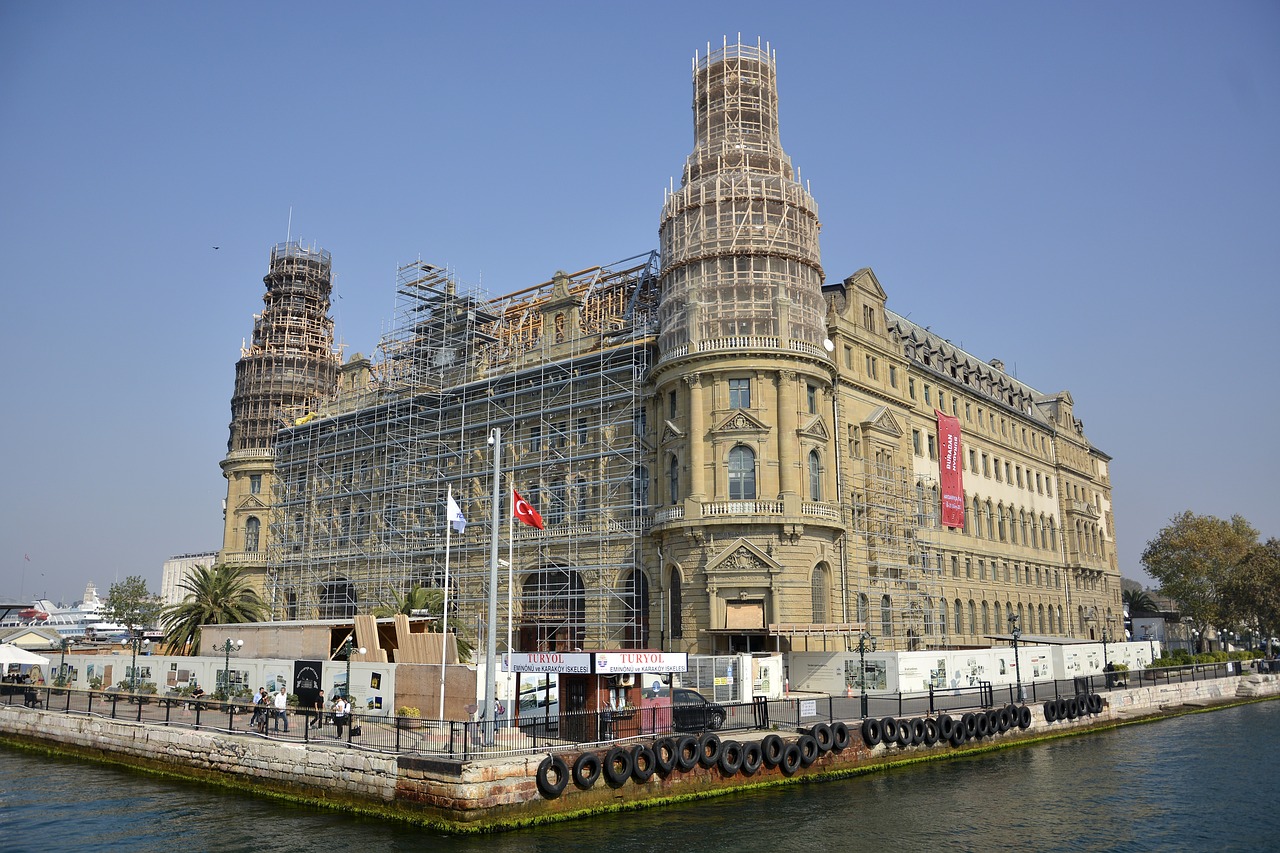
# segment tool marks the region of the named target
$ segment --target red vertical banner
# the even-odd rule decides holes
[[[938,438],[942,524],[948,528],[963,528],[965,507],[962,478],[963,472],[960,423],[957,417],[951,416],[935,409],[937,420],[937,434]]]

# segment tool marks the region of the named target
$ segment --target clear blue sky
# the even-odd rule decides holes
[[[1122,574],[1138,578],[1143,545],[1174,513],[1242,514],[1269,536],[1280,535],[1274,426],[1280,419],[1275,326],[1280,316],[1280,5],[1274,2],[678,3],[7,3],[0,4],[0,326],[7,349],[3,504],[0,508],[0,594],[77,599],[85,584],[143,574],[157,590],[166,556],[220,547],[222,474],[235,362],[260,302],[270,247],[292,233],[331,251],[337,276],[334,318],[346,352],[372,353],[392,314],[395,267],[422,257],[495,294],[655,248],[661,196],[692,146],[690,59],[711,40],[765,37],[778,53],[783,143],[819,200],[828,280],[871,266],[888,291],[891,307],[1045,392],[1070,390],[1093,443],[1115,457],[1113,479]]]

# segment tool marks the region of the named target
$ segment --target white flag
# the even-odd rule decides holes
[[[467,523],[459,506],[452,496],[450,489],[447,499],[447,519],[455,531],[460,534],[464,532]]]

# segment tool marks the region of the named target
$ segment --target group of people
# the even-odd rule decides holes
[[[269,695],[266,688],[262,687],[254,698],[254,710],[248,726],[265,735],[269,721],[274,721],[274,732],[280,732],[282,723],[285,734],[289,731],[288,703],[287,689],[283,686],[276,692]],[[336,737],[341,739],[351,717],[351,704],[339,693],[327,710],[336,729]],[[320,729],[324,722],[326,710],[324,693],[321,689],[317,694],[313,709],[314,715],[308,725],[312,729]]]

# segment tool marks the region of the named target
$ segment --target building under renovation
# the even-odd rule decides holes
[[[887,309],[885,291],[869,268],[826,285],[819,255],[817,203],[799,181],[779,139],[775,56],[766,45],[724,44],[693,62],[695,146],[661,210],[659,251],[566,274],[496,298],[469,289],[440,267],[418,262],[399,269],[396,320],[372,360],[356,355],[337,368],[328,318],[328,255],[290,244],[273,251],[267,310],[255,323],[255,343],[236,372],[224,561],[254,566],[278,619],[349,618],[418,586],[448,590],[450,626],[478,643],[491,631],[517,651],[637,647],[696,653],[845,647],[866,631],[884,648],[913,649],[984,645],[1016,623],[1026,635],[1098,637],[1121,610],[1107,456],[1088,443],[1068,393],[1044,394]],[[939,415],[956,418],[964,441],[952,447],[963,476],[963,518],[941,524]],[[543,529],[510,520],[513,489],[541,513]],[[494,547],[503,563],[494,594],[501,605],[496,626],[485,625]],[[291,270],[289,299],[273,297],[283,259],[307,260],[307,270]],[[465,531],[450,531],[445,512],[450,493],[463,511]],[[276,356],[267,328],[283,330],[286,349]],[[496,469],[500,527],[492,537]]]

